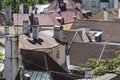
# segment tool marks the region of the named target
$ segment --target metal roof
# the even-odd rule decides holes
[[[46,71],[25,71],[26,73],[30,75],[30,80],[54,80],[50,77],[52,76]]]

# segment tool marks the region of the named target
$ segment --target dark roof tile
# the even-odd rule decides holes
[[[84,28],[86,27],[91,29],[92,30],[102,30],[103,32],[102,37],[102,41],[118,42],[120,42],[120,23],[118,22],[114,22],[102,21],[88,20],[76,20],[73,25],[71,29],[75,29]]]
[[[90,43],[86,43],[74,42],[70,50],[70,63],[73,65],[80,65],[85,64],[88,60],[90,58],[99,58],[100,54],[101,54],[104,44],[98,44]],[[118,50],[118,45],[110,45],[108,44],[105,48],[104,52],[103,53],[102,59],[105,58],[109,58],[110,59],[116,57],[116,53],[115,55],[116,50]]]

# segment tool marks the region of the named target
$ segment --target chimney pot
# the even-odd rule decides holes
[[[54,28],[54,38],[58,40],[63,42],[64,40],[63,30],[63,26],[55,25]]]
[[[108,10],[105,8],[103,8],[104,12],[103,17],[104,15],[103,19],[104,17],[104,21],[108,21]]]

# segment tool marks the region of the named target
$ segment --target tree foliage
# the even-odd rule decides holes
[[[18,12],[19,6],[22,2],[23,3],[25,12],[28,12],[28,8],[29,6],[33,6],[34,8],[34,5],[39,4],[44,4],[48,2],[47,0],[0,0],[0,11],[3,7],[4,6],[5,7],[7,5],[11,5],[12,7],[12,12],[14,13]]]
[[[99,61],[98,59],[94,58],[89,59],[88,62],[83,66],[85,67],[94,69],[93,70],[93,74],[96,74],[94,75],[99,74],[103,74],[107,72],[107,71],[120,71],[120,70],[118,70],[118,69],[120,65],[120,56],[119,54],[116,58],[110,59],[102,59]]]

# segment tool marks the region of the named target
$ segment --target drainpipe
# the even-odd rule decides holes
[[[5,55],[4,64],[4,68],[3,77],[7,78],[5,79],[8,80],[15,80],[16,76],[17,76],[19,64],[18,63],[18,45],[19,39],[18,41],[18,36],[12,35],[6,35],[5,46]]]
[[[70,70],[70,53],[69,55],[71,47],[78,33],[78,31],[76,32],[75,33],[69,45],[67,43],[66,46],[66,60],[68,71],[70,72],[69,68]]]

